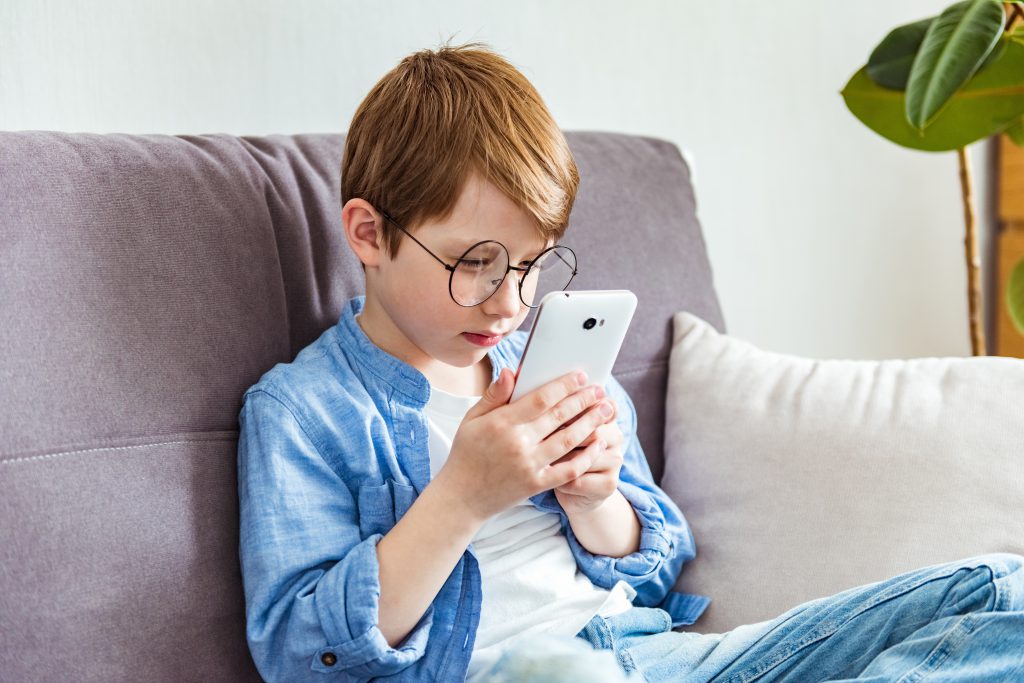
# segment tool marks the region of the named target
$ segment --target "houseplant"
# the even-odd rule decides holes
[[[968,0],[949,6],[939,15],[894,28],[874,49],[865,66],[855,73],[841,92],[848,109],[868,127],[889,140],[912,149],[935,152],[956,150],[958,158],[966,227],[965,246],[968,275],[969,320],[973,355],[986,353],[981,318],[980,264],[970,167],[965,147],[972,143],[1003,132],[1016,144],[1024,147],[1024,2],[1001,2],[997,0]],[[1024,262],[1016,267],[1006,302],[1018,327],[1024,332]]]

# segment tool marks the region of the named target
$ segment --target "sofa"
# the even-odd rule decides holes
[[[344,134],[246,136],[97,134],[27,131],[0,134],[0,454],[0,681],[259,681],[244,638],[244,603],[238,557],[237,418],[243,392],[276,363],[287,362],[337,320],[344,302],[362,290],[362,273],[341,231],[339,183]],[[673,312],[686,309],[724,330],[686,164],[676,146],[662,139],[580,130],[566,133],[583,179],[565,242],[581,256],[574,288],[629,288],[638,294],[639,305],[614,373],[634,400],[638,414],[637,432],[656,478],[661,476],[665,386]]]
[[[245,608],[238,557],[237,420],[243,392],[277,363],[286,363],[339,319],[344,302],[362,291],[362,273],[341,232],[339,184],[344,135],[133,135],[0,131],[0,601],[0,681],[259,681],[245,638]],[[883,365],[837,360],[832,365],[765,352],[728,336],[715,290],[688,167],[676,145],[663,139],[598,131],[566,132],[582,178],[565,241],[581,258],[573,289],[631,289],[640,302],[613,372],[636,404],[638,437],[655,478],[672,496],[693,526],[698,558],[684,565],[677,588],[711,597],[710,609],[691,628],[718,631],[779,613],[782,607],[904,569],[977,551],[1024,551],[1024,469],[1018,456],[1024,437],[1017,399],[1024,398],[1024,360],[967,359]],[[913,488],[942,443],[950,444],[941,474],[929,474],[929,486]],[[880,405],[851,403],[854,389],[883,401]],[[965,415],[950,438],[947,417]],[[882,422],[894,431],[883,439],[873,425]],[[808,411],[832,400],[831,413]],[[898,476],[898,460],[913,465]],[[984,452],[987,462],[962,456]]]

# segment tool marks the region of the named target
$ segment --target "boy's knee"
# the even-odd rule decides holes
[[[1018,554],[1005,552],[983,554],[985,555],[978,556],[979,564],[989,569],[995,578],[1003,578],[1011,575],[1024,576],[1024,556]]]
[[[1024,556],[1018,554],[1001,552],[985,554],[974,558],[978,567],[984,567],[991,575],[991,580],[996,592],[995,602],[993,609],[997,611],[1024,611]]]

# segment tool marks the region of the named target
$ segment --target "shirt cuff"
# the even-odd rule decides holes
[[[397,648],[392,648],[378,627],[380,590],[378,561],[376,545],[383,538],[383,534],[372,534],[350,550],[346,557],[323,576],[317,587],[317,607],[328,643],[334,643],[316,651],[310,667],[317,672],[332,673],[345,672],[360,679],[388,676],[398,672],[420,659],[425,652],[434,614],[434,604],[430,605],[415,627]],[[335,605],[340,596],[344,596],[345,605]]]
[[[641,525],[641,533],[638,551],[622,557],[592,554],[579,541],[568,522],[568,517],[551,491],[551,497],[559,512],[565,517],[564,530],[571,550],[584,571],[596,585],[611,589],[620,579],[635,587],[657,576],[665,561],[673,553],[673,544],[665,532],[663,513],[651,494],[636,485],[620,480],[617,488],[631,505]]]

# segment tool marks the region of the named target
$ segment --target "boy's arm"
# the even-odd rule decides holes
[[[323,674],[335,672],[340,680],[364,680],[392,675],[423,657],[433,617],[433,594],[425,601],[428,607],[394,648],[378,627],[380,573],[377,544],[384,536],[376,533],[363,540],[359,533],[357,505],[347,486],[322,459],[318,450],[295,416],[283,402],[263,389],[248,393],[239,416],[238,478],[240,511],[240,558],[246,605],[246,636],[254,660],[262,676],[269,681],[323,680]]]
[[[416,626],[421,617],[431,604],[459,561],[482,524],[459,506],[460,496],[450,492],[443,469],[426,487],[407,511],[377,545],[380,580],[379,626],[389,643],[400,644]]]
[[[631,504],[618,489],[617,490],[602,503],[594,509],[586,511],[567,511],[570,525],[578,540],[592,554],[613,557],[622,557],[638,551],[642,528]]]

